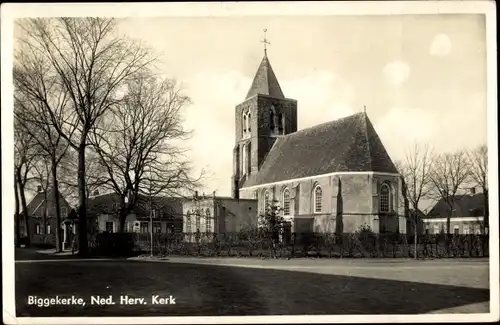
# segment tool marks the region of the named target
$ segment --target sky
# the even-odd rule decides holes
[[[159,58],[157,68],[165,77],[176,78],[193,102],[184,112],[186,128],[193,130],[193,137],[185,145],[191,149],[190,155],[196,170],[206,169],[210,176],[205,182],[205,193],[230,194],[235,126],[235,106],[243,101],[263,55],[263,28],[267,29],[268,56],[285,96],[298,100],[298,128],[302,129],[363,111],[363,106],[392,159],[401,159],[414,142],[430,144],[438,153],[463,148],[469,148],[486,143],[486,35],[484,14],[447,15],[334,16],[208,17],[131,18],[119,19],[118,30],[123,34],[146,43]]]

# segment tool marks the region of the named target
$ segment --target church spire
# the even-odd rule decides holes
[[[264,39],[260,41],[264,44],[264,56],[260,64],[251,86],[247,94],[246,99],[258,94],[266,95],[271,96],[277,98],[285,98],[278,81],[276,76],[272,68],[269,60],[267,56],[267,45],[271,43],[267,40],[266,35],[267,29],[264,29]]]

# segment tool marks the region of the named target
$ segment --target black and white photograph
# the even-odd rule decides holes
[[[494,1],[345,1],[310,2],[104,3],[10,3],[1,5],[2,43],[2,245],[3,321],[7,324],[287,323],[499,321],[499,259],[496,10]]]

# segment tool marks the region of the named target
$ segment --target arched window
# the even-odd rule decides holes
[[[275,116],[274,112],[274,108],[275,107],[271,106],[271,113],[269,115],[269,129],[270,127],[271,131],[275,131],[274,130],[276,126],[274,122],[275,122],[274,120]]]
[[[278,130],[281,135],[283,132],[283,117],[282,113],[279,113],[278,118]]]
[[[246,121],[247,119],[247,128],[249,134],[251,131],[251,115],[249,112]]]
[[[246,145],[243,145],[242,152],[242,173],[244,176],[247,172],[247,152]]]
[[[314,211],[315,213],[319,213],[322,212],[322,188],[318,185],[317,185],[314,190]]]
[[[266,190],[264,193],[264,210],[268,210],[267,209],[270,204],[270,195],[269,191]]]
[[[250,141],[247,145],[246,150],[247,148],[247,154],[246,171],[244,171],[248,174],[250,174],[251,170],[251,143]]]
[[[212,232],[211,215],[210,209],[208,208],[206,209],[205,218],[205,232]]]
[[[391,194],[390,187],[388,184],[382,184],[381,188],[380,189],[380,202],[379,200],[380,208],[380,212],[383,213],[389,213],[390,211],[390,199]]]
[[[282,134],[285,134],[285,127],[286,125],[285,120],[285,116],[284,114],[281,118],[281,127],[282,125],[281,130]]]
[[[288,188],[285,188],[283,191],[283,212],[284,216],[289,216],[290,214],[290,192]]]

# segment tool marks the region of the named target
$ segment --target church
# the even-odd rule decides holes
[[[366,113],[360,113],[297,131],[297,100],[285,97],[265,50],[264,56],[260,64],[244,101],[235,107],[235,143],[233,155],[232,199],[257,199],[258,212],[262,213],[271,204],[277,204],[294,232],[309,232],[350,233],[368,225],[375,233],[394,232],[406,233],[406,224],[402,191],[402,179]]]

